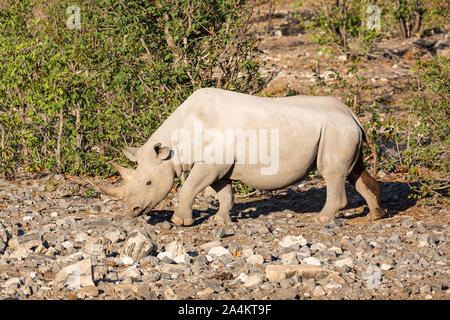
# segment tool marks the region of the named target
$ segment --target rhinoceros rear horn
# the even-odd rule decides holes
[[[124,147],[126,148],[122,148],[122,150],[126,156],[130,161],[136,162],[137,160],[137,153],[139,149],[140,148],[128,147]]]
[[[124,167],[112,162],[111,164],[119,173],[123,179],[127,181],[131,180],[134,170],[135,169],[132,169]]]
[[[110,196],[112,196],[118,199],[122,199],[124,195],[124,192],[123,187],[119,187],[113,188],[102,185],[97,185],[98,188],[100,192]]]

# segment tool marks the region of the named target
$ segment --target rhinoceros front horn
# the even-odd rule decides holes
[[[127,181],[130,180],[131,180],[134,169],[127,168],[119,165],[115,163],[111,163],[111,164],[119,173],[123,179]]]
[[[122,199],[124,195],[124,192],[123,187],[119,187],[113,188],[102,185],[97,185],[99,191],[107,195],[112,196],[118,199]]]

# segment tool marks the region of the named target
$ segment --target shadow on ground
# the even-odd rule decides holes
[[[305,191],[301,191],[291,188],[282,193],[253,200],[251,197],[234,204],[231,213],[232,220],[253,218],[257,218],[261,215],[267,215],[278,211],[289,210],[299,214],[308,214],[320,211],[325,203],[326,195],[326,187],[317,188],[313,187]],[[408,184],[401,182],[381,182],[382,189],[381,198],[381,205],[387,212],[387,217],[391,217],[414,206],[417,200],[408,197],[411,193],[411,189]],[[346,192],[348,200],[348,205],[342,210],[347,212],[345,219],[350,219],[367,215],[369,211],[365,200],[356,192],[352,186],[346,183]],[[164,221],[170,221],[173,214],[173,210],[154,210],[147,216],[149,217],[148,224],[155,224]],[[216,213],[217,209],[209,208],[205,210],[193,210],[194,226],[202,223]],[[218,200],[213,200],[214,207],[218,208]],[[360,209],[352,213],[353,209]]]

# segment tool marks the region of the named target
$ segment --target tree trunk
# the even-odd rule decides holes
[[[57,148],[56,152],[57,168],[59,172],[61,169],[61,142],[63,130],[63,108],[61,108],[59,112],[59,126],[57,140]]]
[[[76,157],[75,164],[75,168],[78,170],[80,168],[81,162],[80,154],[81,150],[81,146],[82,136],[80,132],[81,112],[79,103],[76,104],[75,113],[75,121],[76,141],[75,155]]]

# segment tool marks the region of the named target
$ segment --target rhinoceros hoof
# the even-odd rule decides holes
[[[385,210],[381,208],[377,208],[375,211],[371,211],[368,215],[368,218],[372,221],[378,220],[381,219],[387,215],[385,214],[387,214]]]
[[[173,223],[179,226],[183,225],[183,219],[180,218],[174,215],[171,220]]]
[[[208,222],[213,223],[224,223],[231,222],[231,218],[229,216],[225,217],[221,215],[217,214],[216,214],[212,216],[208,219]]]
[[[324,224],[331,220],[334,217],[332,217],[321,215],[317,216],[315,218],[316,223],[323,224]]]
[[[194,220],[189,218],[185,219],[183,219],[174,215],[171,220],[173,223],[179,226],[183,225],[188,226],[193,224]]]

